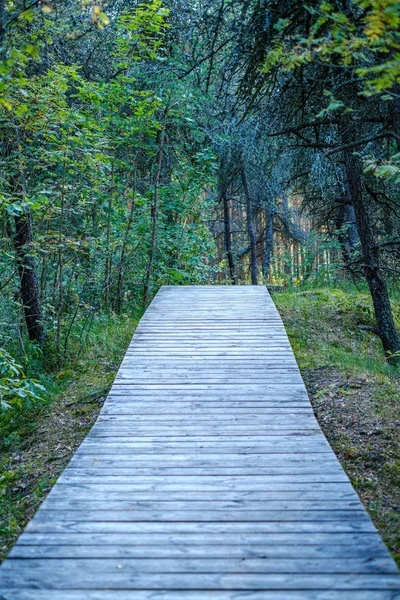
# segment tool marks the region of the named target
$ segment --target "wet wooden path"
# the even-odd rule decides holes
[[[265,287],[193,287],[163,287],[140,322],[100,417],[0,570],[0,599],[5,600],[396,600],[400,599],[400,577],[385,547],[316,422],[282,322]]]

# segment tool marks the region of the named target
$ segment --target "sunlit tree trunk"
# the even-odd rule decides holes
[[[267,220],[265,234],[265,250],[263,264],[263,274],[265,278],[269,278],[270,270],[271,258],[273,246],[274,228],[274,214],[272,210],[268,209],[266,214]]]
[[[229,200],[227,196],[226,190],[222,190],[222,200],[224,216],[224,238],[225,250],[228,262],[229,272],[230,279],[232,284],[236,284],[235,266],[233,257],[232,246],[232,242],[231,221],[229,205]]]

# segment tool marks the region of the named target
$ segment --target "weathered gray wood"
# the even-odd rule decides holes
[[[164,477],[189,475],[194,477],[207,475],[216,476],[245,476],[256,477],[261,475],[272,477],[283,477],[298,476],[307,477],[307,481],[314,481],[323,477],[323,480],[332,481],[333,474],[336,480],[343,481],[347,481],[344,474],[337,465],[328,464],[323,467],[298,465],[290,468],[284,467],[277,468],[257,466],[257,467],[224,466],[215,467],[205,466],[201,467],[185,466],[148,466],[142,467],[138,466],[128,467],[95,467],[76,467],[70,466],[68,472],[80,477],[89,477],[93,476],[106,477],[110,475],[113,477],[130,478],[143,475],[147,477],[160,476]]]
[[[201,490],[214,489],[236,489],[246,491],[251,484],[253,490],[279,489],[286,486],[290,489],[300,484],[306,487],[314,485],[322,486],[322,483],[333,484],[347,483],[347,477],[339,472],[329,473],[325,477],[324,473],[319,473],[314,476],[308,474],[302,475],[268,475],[264,476],[256,475],[216,475],[210,476],[185,474],[181,475],[158,475],[146,476],[135,474],[111,475],[93,470],[86,470],[83,476],[80,471],[67,469],[59,480],[59,484],[79,483],[82,479],[87,483],[103,485],[111,484],[129,486],[130,489],[197,489]]]
[[[68,567],[68,561],[67,560],[64,568],[55,570],[49,565],[40,569],[32,570],[22,567],[12,572],[5,568],[2,573],[2,583],[4,587],[15,586],[17,576],[19,588],[44,588],[48,587],[58,589],[98,589],[100,577],[103,589],[166,590],[263,590],[334,589],[349,590],[353,589],[384,590],[390,589],[400,592],[400,580],[398,574],[387,573],[369,574],[328,574],[313,573],[313,575],[293,573],[286,574],[276,573],[209,573],[131,573],[126,570],[116,568],[114,572],[104,570],[101,574],[83,569],[79,570],[79,579],[76,570]]]
[[[276,545],[271,546],[252,544],[217,544],[195,545],[182,542],[177,546],[158,544],[156,539],[154,545],[134,544],[93,544],[81,545],[63,544],[61,538],[59,544],[49,545],[40,544],[40,558],[144,558],[178,558],[182,557],[203,558],[236,558],[245,559],[258,556],[274,560],[306,558],[313,559],[347,558],[370,560],[377,558],[387,560],[387,552],[382,543],[375,544],[370,540],[367,549],[362,544],[336,545],[314,545],[310,544],[284,545]],[[10,553],[10,557],[17,558],[36,558],[38,554],[38,547],[34,543],[30,545],[17,544]]]
[[[47,520],[40,514],[28,524],[26,531],[33,533],[65,533],[69,532],[82,533],[133,533],[137,532],[150,533],[194,533],[204,531],[221,534],[230,532],[235,534],[248,533],[305,533],[309,534],[316,533],[348,533],[357,532],[370,533],[374,531],[372,523],[369,519],[356,520],[352,522],[342,521],[321,521],[307,522],[303,521],[283,522],[206,522],[193,522],[135,521],[131,522],[107,521],[101,521],[101,514],[98,522],[70,520],[66,522],[58,521],[52,522]]]
[[[285,559],[281,558],[278,563],[275,559],[255,557],[247,557],[245,561],[240,558],[172,558],[162,559],[158,558],[122,559],[115,561],[115,559],[106,558],[97,559],[92,557],[88,559],[70,559],[67,564],[62,560],[53,559],[52,563],[54,570],[61,570],[67,568],[73,570],[86,570],[94,573],[107,571],[112,572],[120,568],[132,573],[138,572],[147,573],[215,573],[231,572],[236,573],[302,573],[307,572],[327,574],[342,573],[396,573],[396,568],[392,561],[387,558],[366,559],[362,558],[331,558],[309,559],[299,558]],[[4,571],[14,572],[20,569],[36,571],[46,567],[34,559],[18,559],[13,557],[4,567]]]
[[[0,600],[400,600],[400,580],[397,569],[317,423],[280,318],[267,291],[261,287],[163,287],[142,318],[98,420],[0,570]]]
[[[148,427],[150,421],[156,424],[156,422],[167,423],[182,422],[207,423],[207,427],[210,423],[235,422],[242,423],[246,420],[249,419],[253,425],[257,426],[257,422],[267,426],[273,423],[277,424],[283,429],[290,429],[297,424],[300,429],[309,424],[318,428],[318,424],[312,412],[304,415],[293,415],[287,414],[283,419],[281,415],[270,414],[266,416],[259,414],[257,410],[250,410],[246,413],[242,413],[239,415],[230,415],[228,410],[218,416],[211,416],[205,411],[200,416],[191,414],[181,410],[177,415],[169,414],[167,418],[163,414],[145,415],[136,415],[133,420],[137,423],[144,422]],[[104,414],[99,416],[98,423],[104,423],[117,422],[126,423],[130,420],[124,417],[112,416],[105,416]]]
[[[158,600],[280,600],[400,600],[400,594],[393,590],[388,591],[382,590],[368,590],[364,588],[362,592],[355,590],[299,590],[295,591],[289,590],[282,591],[278,590],[270,591],[266,590],[260,591],[232,591],[210,590],[205,591],[177,590],[157,590],[156,594],[153,590],[136,590],[132,591],[120,590],[88,590],[82,591],[76,590],[72,591],[68,590],[58,591],[53,589],[5,590],[0,588],[0,598],[6,600]]]
[[[261,405],[257,406],[253,402],[249,402],[250,406],[246,407],[245,403],[215,403],[209,402],[205,404],[185,401],[179,402],[171,402],[165,403],[161,406],[155,402],[121,401],[108,401],[102,412],[103,416],[108,415],[118,415],[133,416],[141,414],[146,414],[159,415],[159,419],[164,415],[171,416],[175,414],[185,415],[189,414],[193,417],[206,414],[216,416],[220,414],[239,415],[245,415],[249,413],[260,415],[310,414],[310,409],[305,404],[301,403],[297,406],[283,406],[278,403],[258,403]]]
[[[337,512],[360,510],[360,506],[358,500],[347,501],[343,500],[337,501],[261,501],[246,499],[234,502],[226,501],[167,501],[163,500],[141,501],[118,501],[107,499],[90,498],[86,500],[72,499],[68,497],[60,498],[50,496],[43,502],[42,509],[51,510],[90,510],[141,511],[146,510],[183,511],[181,516],[186,517],[186,512],[198,511],[202,510],[225,511],[227,515],[235,517],[236,513],[244,510],[253,512],[268,511],[275,511],[291,513],[295,511],[311,512],[322,511],[335,518]],[[229,509],[235,509],[234,513]]]
[[[181,548],[200,546],[211,549],[215,546],[226,545],[233,545],[246,546],[249,550],[254,547],[263,547],[266,553],[271,551],[277,546],[282,546],[295,548],[300,545],[315,546],[327,545],[353,546],[357,545],[364,549],[371,546],[371,557],[379,541],[382,548],[385,548],[376,532],[323,532],[315,533],[303,532],[281,533],[254,533],[244,532],[239,536],[235,533],[220,533],[207,532],[203,526],[201,532],[173,532],[163,533],[149,532],[123,533],[77,532],[33,533],[26,532],[21,535],[17,545],[32,546],[52,545],[56,546],[65,545],[78,547],[82,545],[89,545],[103,547],[118,545],[128,546],[128,547],[145,545],[158,546],[168,545],[173,553]],[[385,556],[388,556],[387,549]]]
[[[341,468],[334,454],[330,452],[319,454],[300,453],[296,454],[253,454],[247,455],[235,453],[231,454],[224,453],[224,459],[222,464],[220,454],[209,454],[201,456],[184,452],[174,455],[154,454],[150,455],[146,454],[142,455],[136,453],[132,456],[126,456],[122,455],[116,458],[104,456],[96,457],[90,455],[74,454],[69,466],[74,467],[78,465],[91,466],[119,467],[130,466],[152,466],[152,462],[159,466],[178,466],[183,463],[194,467],[199,466],[242,466],[246,465],[256,468],[257,465],[273,467],[281,466],[289,468],[293,465],[307,465],[322,464],[328,467],[333,463],[337,468]]]
[[[157,510],[145,510],[141,508],[127,510],[107,509],[104,504],[93,509],[79,510],[76,505],[72,510],[58,506],[53,509],[47,507],[42,509],[35,519],[37,523],[42,522],[69,521],[91,522],[100,520],[106,522],[160,521],[183,522],[277,522],[288,521],[292,522],[315,521],[360,521],[368,518],[362,508],[350,510],[325,510],[314,511],[310,509],[304,510],[292,510],[288,509],[271,511],[261,509],[255,510],[248,509],[231,511],[227,510],[215,510],[211,507],[198,509],[187,508],[176,510],[169,509]]]
[[[329,500],[333,497],[339,499],[350,500],[358,498],[350,485],[342,486],[340,490],[336,484],[334,491],[325,485],[323,489],[311,491],[304,490],[304,485],[293,491],[284,490],[262,491],[252,490],[251,492],[238,490],[193,490],[189,489],[167,490],[153,490],[149,491],[141,490],[133,491],[128,485],[123,487],[112,484],[102,486],[82,483],[78,485],[70,484],[74,499],[86,499],[94,497],[106,498],[112,500],[129,500],[133,498],[140,500],[149,501],[154,499],[181,500],[195,500],[200,499],[209,501],[222,500],[234,502],[250,498],[256,500],[270,501],[274,500],[285,501],[312,500]],[[52,497],[65,497],[66,491],[64,485],[56,485],[51,492]]]

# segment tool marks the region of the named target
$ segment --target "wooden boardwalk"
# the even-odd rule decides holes
[[[400,578],[394,563],[317,424],[279,314],[264,287],[162,287],[141,321],[98,420],[0,570],[0,600],[400,600]]]

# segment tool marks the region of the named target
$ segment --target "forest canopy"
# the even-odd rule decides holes
[[[348,280],[369,290],[373,307],[372,323],[363,326],[380,339],[387,360],[394,365],[400,361],[400,340],[390,296],[398,290],[400,263],[400,6],[397,0],[294,1],[244,0],[172,0],[80,2],[55,0],[27,2],[0,0],[0,120],[1,318],[0,357],[5,385],[1,397],[4,408],[40,396],[41,386],[19,362],[43,361],[46,369],[58,371],[89,342],[93,325],[110,316],[136,313],[146,306],[161,285],[219,283],[296,287]]]

